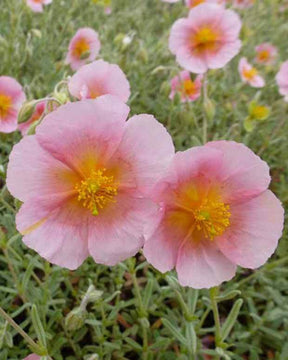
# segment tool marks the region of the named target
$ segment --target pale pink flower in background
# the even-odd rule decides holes
[[[175,3],[181,1],[179,0],[161,0],[164,2],[171,3]]]
[[[171,80],[171,92],[169,98],[173,99],[177,92],[181,95],[181,101],[184,102],[194,101],[201,96],[201,91],[202,85],[203,75],[198,75],[192,82],[190,74],[188,71],[182,71],[177,75],[173,78]]]
[[[203,73],[210,69],[222,68],[238,53],[242,43],[239,39],[239,34],[241,27],[241,22],[239,17],[234,11],[226,9],[222,6],[214,4],[208,4],[204,3],[190,10],[188,18],[183,18],[176,21],[172,27],[169,42],[169,47],[172,53],[176,55],[176,59],[179,64],[187,70],[196,73]]]
[[[44,112],[46,105],[46,101],[40,101],[35,107],[35,109],[33,113],[29,119],[25,122],[18,124],[18,128],[22,135],[27,135],[29,129],[31,125],[40,119]]]
[[[285,61],[281,66],[279,71],[276,76],[276,81],[278,85],[279,89],[279,93],[286,97],[284,98],[288,103],[288,61]]]
[[[65,62],[71,66],[72,70],[76,70],[87,63],[93,61],[97,56],[100,50],[101,45],[99,39],[97,32],[91,28],[80,28],[76,33],[70,42],[67,56]]]
[[[190,8],[192,8],[204,3],[209,3],[216,4],[225,5],[226,1],[224,0],[185,0],[186,6]]]
[[[23,103],[26,99],[25,93],[23,91],[22,87],[14,78],[7,76],[0,76],[0,132],[9,133],[15,131],[17,128],[17,119],[19,111]]]
[[[175,267],[181,285],[196,288],[207,288],[219,285],[224,281],[230,280],[235,274],[237,265],[253,269],[263,265],[276,249],[283,227],[284,212],[280,202],[268,188],[270,181],[269,166],[244,145],[230,141],[215,141],[199,147],[195,147],[183,152],[176,153],[175,158],[165,176],[155,187],[152,198],[160,205],[158,221],[155,218],[155,228],[151,233],[146,235],[147,239],[144,246],[144,254],[149,262],[157,269],[162,272],[167,272]]]
[[[257,69],[250,64],[248,62],[246,58],[241,58],[239,62],[238,69],[240,75],[243,82],[248,84],[253,87],[257,88],[261,88],[265,86],[265,80],[258,73]]]
[[[112,11],[111,7],[105,7],[104,11],[106,15],[110,15],[112,12]]]
[[[249,8],[253,6],[255,2],[255,0],[234,0],[233,2],[233,6],[237,8],[242,9]]]
[[[90,254],[97,263],[113,265],[135,254],[143,245],[145,232],[151,232],[152,221],[157,207],[147,196],[166,170],[174,154],[174,148],[172,140],[166,129],[151,115],[136,115],[126,121],[130,108],[114,96],[106,95],[93,100],[89,99],[67,104],[48,114],[37,128],[35,135],[24,137],[13,149],[10,155],[7,173],[7,186],[11,194],[24,203],[16,216],[16,227],[23,236],[24,243],[52,263],[71,269],[76,269]]]
[[[128,101],[130,94],[130,85],[125,75],[118,65],[114,64],[110,64],[102,60],[99,60],[83,66],[73,75],[69,81],[68,87],[70,94],[80,100],[87,98],[95,98],[99,96],[109,94],[117,97],[124,102]]]
[[[27,357],[22,360],[40,360],[41,358],[41,357],[35,354],[32,354]]]
[[[271,65],[274,63],[277,56],[278,52],[276,47],[269,43],[264,43],[259,45],[255,47],[256,55],[255,61],[260,64]]]
[[[52,0],[26,0],[27,5],[31,8],[32,11],[37,12],[43,12],[43,9],[44,5],[48,5],[48,4],[52,3]]]

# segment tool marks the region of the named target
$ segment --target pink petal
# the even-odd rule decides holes
[[[114,64],[110,64],[102,60],[99,60],[83,66],[73,75],[68,84],[70,93],[75,97],[79,99],[83,98],[81,92],[83,88],[87,89],[85,98],[89,98],[94,97],[89,94],[97,93],[97,97],[106,94],[114,95],[124,102],[126,102],[130,95],[130,85],[125,75],[118,65]]]
[[[218,180],[222,183],[223,195],[226,202],[230,204],[234,202],[246,200],[258,195],[268,188],[270,181],[269,168],[267,164],[263,161],[247,147],[245,145],[231,141],[217,141],[206,144],[206,147],[218,149],[223,152],[223,164],[218,173]]]
[[[131,181],[131,177],[134,179],[133,184],[136,182],[138,190],[143,193],[150,191],[166,170],[174,154],[174,146],[171,137],[163,125],[158,122],[152,115],[143,114],[134,116],[128,120],[121,143],[114,156],[114,161],[117,162],[117,158],[122,159],[129,167],[129,173],[126,174],[126,181],[128,185]]]
[[[93,100],[84,100],[80,102],[69,103],[59,108],[45,117],[41,124],[37,127],[36,136],[40,144],[44,148],[56,158],[66,164],[72,169],[78,173],[83,174],[85,164],[90,161],[95,161],[100,158],[103,162],[108,159],[116,149],[121,140],[124,131],[125,121],[129,111],[129,107],[113,96],[106,95]],[[65,141],[63,141],[63,134],[65,134]]]
[[[16,217],[16,221],[17,229],[20,233],[24,234],[23,241],[28,247],[34,250],[51,263],[73,270],[79,267],[85,259],[89,256],[87,243],[88,233],[88,219],[84,216],[84,211],[72,202],[63,204],[62,206],[54,209],[50,207],[45,208],[43,203],[40,207],[37,201],[28,201],[23,204]]]
[[[157,208],[155,204],[151,201],[146,199],[130,197],[124,194],[117,195],[117,202],[113,208],[109,207],[109,211],[102,211],[98,216],[93,218],[90,222],[88,247],[91,255],[97,263],[99,263],[112,266],[136,254],[144,244],[144,234],[149,231],[151,220],[154,215]]]
[[[264,264],[274,252],[277,246],[282,233],[284,216],[284,211],[280,202],[272,192],[268,190],[257,197],[247,202],[243,202],[231,206],[231,229],[227,231],[224,235],[217,240],[217,244],[224,255],[234,263],[247,268],[256,268]]]
[[[165,219],[165,211],[163,208],[159,210],[158,214],[155,214],[154,223],[155,230],[147,238],[147,240],[144,245],[143,252],[148,262],[152,264],[155,268],[163,273],[173,269],[175,267],[177,258],[178,250],[185,236],[185,235],[182,231],[178,231],[176,227],[167,226]]]
[[[184,244],[182,246],[179,251],[177,260],[176,269],[178,275],[179,283],[183,286],[188,286],[199,289],[204,288],[208,288],[220,285],[224,281],[230,280],[235,274],[236,270],[236,266],[229,261],[217,248],[214,243],[204,239],[198,244],[193,244],[193,242],[188,241]]]
[[[11,194],[22,201],[24,201],[38,197],[47,197],[47,202],[53,202],[57,198],[58,200],[66,198],[74,189],[70,187],[75,176],[67,166],[55,159],[39,145],[35,136],[27,136],[20,141],[13,149],[10,155],[7,173],[7,186]]]

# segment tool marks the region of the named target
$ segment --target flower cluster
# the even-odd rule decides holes
[[[26,97],[21,87],[14,79],[4,76],[0,77],[0,125],[3,132],[15,131],[17,127],[25,136],[11,151],[7,172],[7,186],[12,195],[23,203],[16,217],[17,230],[23,235],[23,242],[50,262],[72,270],[78,268],[88,256],[92,256],[95,262],[112,266],[134,255],[141,249],[149,262],[162,273],[176,268],[180,284],[197,288],[209,288],[231,279],[235,274],[237,265],[249,268],[258,268],[275,252],[283,227],[283,209],[280,202],[268,188],[270,181],[268,165],[243,144],[230,141],[216,141],[175,153],[172,138],[162,124],[149,114],[134,115],[127,120],[130,109],[126,104],[130,96],[130,85],[125,75],[118,65],[96,60],[101,46],[97,32],[89,28],[78,29],[70,43],[66,61],[76,73],[65,82],[67,94],[60,96],[57,88],[52,100],[48,98],[24,105],[17,124],[17,115]],[[171,30],[169,48],[184,69],[171,80],[171,100],[179,93],[182,102],[193,101],[200,97],[204,74],[210,69],[222,68],[239,52],[241,45],[239,37],[242,22],[236,12],[226,9],[223,1],[186,1],[191,10],[188,17],[176,21]],[[242,80],[255,87],[262,87],[265,83],[255,68],[243,57],[238,65]],[[256,48],[258,63],[272,64],[277,52],[265,44]],[[250,107],[250,121],[262,120],[268,116],[270,110],[253,103]],[[285,62],[276,78],[282,95],[288,96],[286,77],[287,67]],[[50,101],[60,102],[60,106],[49,106]]]

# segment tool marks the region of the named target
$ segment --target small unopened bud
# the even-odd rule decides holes
[[[86,317],[86,309],[81,308],[81,306],[74,309],[66,316],[65,321],[65,326],[68,331],[75,331],[79,329],[84,325]]]
[[[244,129],[248,132],[252,132],[256,126],[256,121],[252,118],[249,116],[244,120]]]
[[[34,122],[33,122],[29,128],[27,132],[27,135],[34,135],[36,131],[37,126],[41,123],[40,122],[39,120]]]
[[[204,110],[206,114],[209,121],[212,121],[214,118],[216,111],[214,103],[209,98],[205,98],[203,106],[204,106]]]
[[[70,101],[68,94],[66,92],[62,92],[63,91],[59,92],[54,92],[53,97],[54,98],[60,103],[63,104],[68,103],[66,102]],[[53,102],[53,107],[54,107],[56,103],[57,102]],[[49,107],[48,110],[50,111]],[[53,108],[53,109],[51,111],[55,109]]]
[[[31,31],[32,35],[33,35],[38,38],[41,39],[42,38],[42,34],[40,30],[38,29],[32,29]]]
[[[139,60],[140,60],[144,63],[147,63],[148,61],[148,54],[145,48],[141,48],[139,52],[138,51],[138,56],[137,56]]]
[[[93,355],[88,355],[84,357],[84,360],[99,360],[99,355],[97,354],[91,354]]]
[[[33,101],[26,102],[21,108],[18,117],[18,124],[24,123],[25,122],[29,120],[33,114],[35,110],[36,104],[37,106],[37,101],[35,100],[31,100]]]

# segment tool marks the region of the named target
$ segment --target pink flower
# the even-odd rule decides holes
[[[37,12],[43,12],[43,6],[46,5],[51,4],[52,2],[52,0],[26,0],[27,5],[29,6],[32,11]]]
[[[41,358],[41,357],[35,354],[32,354],[30,355],[24,359],[22,360],[40,360]]]
[[[272,65],[275,61],[278,52],[276,47],[268,43],[264,43],[259,45],[255,48],[256,54],[256,56],[255,61],[259,63],[259,64]]]
[[[253,87],[258,88],[264,87],[265,85],[265,81],[258,73],[257,69],[250,64],[248,62],[246,58],[241,58],[239,64],[238,68],[241,78],[244,83],[247,83]]]
[[[76,33],[70,42],[69,47],[68,53],[66,59],[66,63],[71,65],[72,70],[77,70],[86,63],[94,60],[98,54],[101,46],[97,32],[90,28],[80,28]]]
[[[203,75],[198,75],[193,82],[191,79],[190,74],[188,71],[182,71],[176,76],[171,80],[171,92],[169,98],[173,99],[177,92],[178,93],[182,96],[181,97],[182,102],[194,101],[201,96],[201,92]]]
[[[18,113],[20,109],[23,102],[25,101],[26,97],[21,85],[13,78],[6,76],[0,76],[0,132],[9,133],[15,131],[17,128],[17,121]]]
[[[127,102],[130,95],[130,85],[125,75],[118,65],[108,63],[102,60],[99,60],[83,66],[74,74],[70,80],[68,85],[71,95],[80,100],[86,98],[95,98],[102,95],[109,94],[117,97],[124,102]]]
[[[226,1],[224,0],[185,0],[187,7],[192,8],[204,3],[208,3],[217,4],[225,5]]]
[[[238,53],[241,46],[241,42],[238,38],[241,27],[241,22],[239,16],[231,10],[227,10],[222,6],[214,4],[208,4],[204,3],[192,9],[189,14],[188,18],[179,19],[174,24],[171,30],[169,45],[171,52],[176,55],[176,59],[181,66],[190,71],[196,73],[203,73],[210,69],[220,68],[224,66]]]
[[[180,1],[178,0],[161,0],[164,2],[171,3],[175,3]]]
[[[274,252],[282,232],[284,212],[280,202],[268,188],[270,182],[269,169],[266,163],[244,145],[230,141],[217,141],[209,143],[204,146],[192,148],[186,151],[177,153],[166,175],[155,187],[153,199],[160,204],[159,216],[154,229],[148,236],[144,248],[144,254],[149,262],[162,272],[169,271],[175,267],[181,285],[197,288],[209,288],[231,279],[235,273],[237,265],[249,268],[256,268],[262,265]]]
[[[89,99],[67,104],[48,114],[37,128],[35,135],[24,137],[12,150],[7,172],[7,185],[10,192],[24,203],[16,217],[17,230],[24,235],[23,239],[24,243],[52,263],[71,269],[76,269],[90,254],[97,263],[113,265],[133,255],[143,246],[145,231],[150,231],[151,223],[150,218],[154,215],[156,206],[146,195],[162,176],[174,154],[174,147],[170,136],[164,127],[151,115],[136,115],[126,121],[129,107],[113,96],[106,95],[93,100]]]
[[[27,135],[29,129],[31,125],[40,119],[43,114],[44,111],[46,106],[46,101],[42,101],[37,104],[33,113],[29,119],[26,122],[18,124],[18,128],[20,131],[22,135],[22,136]]]
[[[254,5],[255,0],[234,0],[233,5],[234,7],[242,9],[248,8]]]
[[[285,101],[288,101],[288,61],[287,61],[282,64],[280,69],[276,76],[276,81],[278,85],[280,94],[284,96],[285,96]]]

